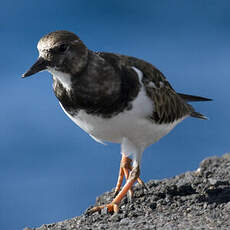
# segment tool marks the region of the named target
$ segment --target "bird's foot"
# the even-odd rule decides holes
[[[137,181],[137,177],[138,179],[140,174],[139,165],[137,165],[137,166],[133,168],[129,174],[129,176],[125,184],[121,190],[116,196],[111,203],[107,204],[108,205],[97,206],[89,210],[90,214],[91,213],[95,212],[100,211],[106,207],[108,212],[113,212],[117,213],[119,210],[119,205],[124,196],[128,193],[127,192],[131,191],[133,184]]]
[[[132,163],[132,159],[123,155],[121,160],[119,174],[117,183],[114,194],[114,197],[116,197],[120,191],[122,183],[124,177],[125,175],[126,180],[128,180],[130,172],[132,171],[133,167],[131,164]],[[145,184],[138,175],[137,180],[137,182],[144,188],[147,190],[148,190]],[[129,201],[131,201],[133,196],[133,192],[132,187],[129,189],[128,196]]]
[[[106,208],[108,213],[118,213],[119,209],[119,208],[118,204],[116,204],[112,202],[106,205],[96,206],[90,209],[89,212],[89,213],[100,212],[102,212],[100,211]]]

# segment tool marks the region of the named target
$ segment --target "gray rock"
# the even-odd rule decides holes
[[[194,172],[187,172],[169,179],[159,180],[152,180],[147,183],[148,191],[143,190],[140,186],[135,186],[133,203],[129,204],[128,199],[124,199],[121,204],[119,213],[111,215],[105,212],[90,214],[86,213],[72,219],[52,224],[44,225],[38,228],[25,228],[25,230],[51,230],[102,229],[130,230],[137,229],[165,230],[200,229],[230,229],[230,220],[229,216],[230,208],[230,154],[226,154],[222,157],[214,157],[208,158],[202,161],[198,170]],[[96,205],[103,204],[111,201],[113,195],[113,191],[107,192],[96,199]]]

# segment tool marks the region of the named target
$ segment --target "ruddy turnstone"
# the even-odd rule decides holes
[[[132,186],[136,181],[145,186],[140,177],[140,163],[143,151],[150,145],[154,143],[171,131],[176,125],[189,116],[202,119],[206,119],[207,117],[195,111],[193,107],[186,102],[195,101],[211,101],[207,98],[177,93],[172,87],[161,72],[151,64],[137,58],[118,54],[103,52],[94,52],[88,49],[78,36],[71,32],[65,31],[56,31],[43,36],[38,43],[39,58],[36,62],[22,77],[27,77],[44,70],[49,71],[53,76],[53,86],[54,92],[62,108],[69,118],[86,132],[94,139],[99,142],[112,142],[121,144],[121,150],[122,156],[117,184],[115,190],[115,197],[111,203],[95,207],[91,209],[92,212],[100,210],[106,206],[109,212],[118,212],[121,199],[128,193],[131,197],[133,193]],[[121,188],[122,182],[124,175],[126,179],[126,184]]]

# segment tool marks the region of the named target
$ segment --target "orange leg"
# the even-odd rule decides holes
[[[131,164],[132,160],[129,158],[123,155],[122,154],[122,158],[120,163],[120,167],[118,179],[117,184],[115,190],[115,196],[119,193],[122,183],[124,177],[125,175],[126,180],[128,179],[129,175],[129,171],[132,169]]]
[[[119,192],[121,187],[124,176],[125,175],[126,180],[127,180],[129,176],[129,172],[134,168],[131,165],[132,160],[130,158],[123,155],[121,160],[119,174],[117,184],[115,190],[114,196],[116,197],[116,196]],[[141,185],[147,190],[147,188],[142,180],[141,180],[139,176],[137,179],[137,182]],[[129,196],[131,200],[133,194],[132,187],[129,191]]]
[[[104,208],[106,207],[109,213],[110,212],[118,212],[119,210],[119,205],[123,197],[128,193],[129,195],[129,199],[131,200],[133,193],[132,187],[133,185],[136,181],[145,188],[147,189],[147,188],[144,183],[140,178],[139,176],[140,174],[139,165],[135,166],[137,167],[132,167],[131,163],[133,163],[131,159],[123,155],[122,156],[122,157],[120,165],[119,174],[117,184],[115,190],[115,197],[111,203],[106,205],[98,206],[95,207],[88,211],[90,212],[94,212],[99,211]],[[124,175],[126,179],[126,181],[124,187],[120,191]]]
[[[128,192],[128,194],[127,194],[130,201],[132,200],[133,195],[133,191],[132,187],[131,187]],[[126,168],[122,169],[124,170],[124,173],[126,180],[127,181],[129,177],[129,170]]]
[[[119,174],[117,182],[115,189],[115,191],[114,196],[115,196],[119,193],[123,180],[124,175],[124,171],[122,167],[120,167],[119,172]]]
[[[139,177],[140,173],[139,166],[138,164],[137,166],[133,168],[129,175],[127,180],[124,186],[120,192],[118,194],[113,200],[112,202],[106,205],[98,206],[95,207],[88,211],[92,213],[98,211],[106,207],[109,213],[110,212],[116,212],[116,214],[119,210],[119,205],[122,199],[132,187],[132,185],[136,182]]]

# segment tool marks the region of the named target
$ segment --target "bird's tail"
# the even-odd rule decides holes
[[[186,94],[178,93],[178,94],[181,98],[187,102],[192,102],[207,101],[212,101],[212,99],[207,98],[203,97],[190,95]],[[192,117],[206,120],[208,119],[208,117],[202,114],[195,111],[191,111],[193,112],[189,115]]]
[[[211,101],[213,100],[208,98],[197,96],[191,95],[179,93],[177,93],[179,96],[187,102],[192,102],[207,101]]]
[[[203,119],[204,120],[208,120],[208,117],[202,114],[195,111],[191,113],[190,116],[196,118]]]

